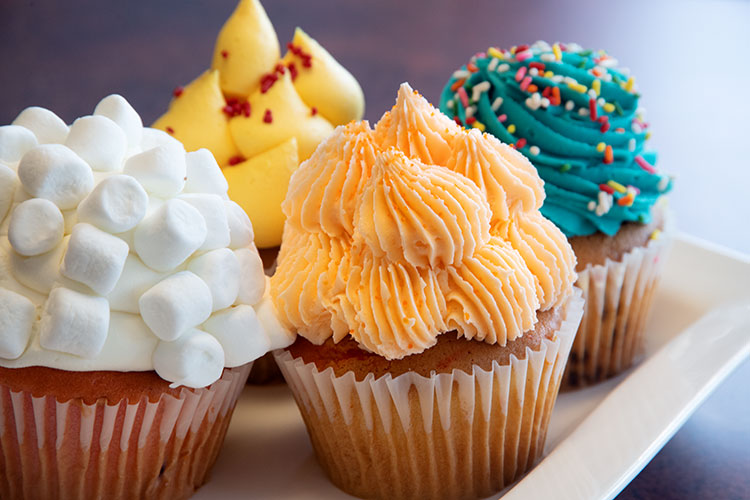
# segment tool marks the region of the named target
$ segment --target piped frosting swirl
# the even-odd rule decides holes
[[[438,335],[452,330],[467,338],[504,345],[534,327],[537,311],[557,306],[571,293],[575,275],[575,257],[563,234],[538,212],[544,199],[543,184],[528,160],[493,137],[458,127],[404,83],[392,111],[385,113],[373,130],[366,121],[339,127],[293,175],[283,208],[287,219],[276,275],[271,279],[271,294],[283,322],[314,343],[321,343],[331,336],[335,342],[350,334],[365,349],[394,360],[434,346]]]

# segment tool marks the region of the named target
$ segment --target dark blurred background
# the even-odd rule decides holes
[[[750,3],[738,1],[537,1],[267,0],[263,3],[283,44],[290,39],[297,24],[315,38],[361,81],[367,101],[366,117],[374,122],[394,101],[399,82],[407,81],[434,102],[448,76],[474,53],[492,45],[506,47],[539,39],[577,42],[587,48],[603,48],[633,71],[653,131],[652,146],[660,152],[660,168],[678,177],[671,199],[681,230],[744,252],[750,252],[750,162],[748,158],[750,55]],[[215,38],[237,0],[161,0],[155,1],[89,0],[0,0],[0,123],[7,124],[27,105],[49,107],[67,121],[92,112],[99,99],[113,92],[124,94],[149,124],[166,109],[173,87],[187,83],[209,66]],[[747,362],[707,402],[623,494],[622,498],[750,498],[750,367]]]

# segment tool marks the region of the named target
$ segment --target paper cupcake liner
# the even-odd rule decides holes
[[[344,491],[363,498],[453,498],[477,498],[499,491],[529,469],[542,454],[549,418],[556,399],[563,370],[583,309],[580,291],[564,305],[564,320],[554,340],[544,339],[538,351],[527,348],[525,360],[511,356],[507,366],[493,362],[490,371],[475,365],[470,373],[455,369],[449,373],[433,373],[429,378],[410,371],[394,378],[389,374],[377,379],[371,373],[359,382],[352,371],[337,377],[331,367],[319,372],[314,363],[307,363],[284,350],[276,352],[277,361],[293,392],[320,463],[333,482]]]
[[[80,398],[62,402],[51,396],[37,397],[26,391],[17,392],[0,384],[0,499],[89,499],[96,498],[117,499],[172,499],[189,498],[207,479],[209,471],[218,455],[236,402],[251,368],[249,364],[226,370],[221,378],[209,387],[196,390],[182,389],[178,396],[164,394],[156,401],[149,401],[145,396],[137,402],[122,401],[111,405],[102,399],[93,404],[84,404]]]
[[[599,382],[616,375],[630,367],[643,351],[645,325],[662,270],[664,258],[671,244],[671,229],[662,232],[658,239],[650,240],[646,246],[636,248],[624,255],[621,261],[606,260],[605,264],[586,267],[578,276],[576,286],[582,289],[586,300],[582,319],[563,378],[562,389],[567,389],[584,386]]]

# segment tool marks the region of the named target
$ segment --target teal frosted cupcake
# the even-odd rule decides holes
[[[615,375],[630,366],[641,349],[645,321],[659,274],[668,237],[664,196],[672,187],[672,179],[656,170],[657,154],[646,147],[650,132],[642,110],[634,78],[604,51],[583,50],[579,45],[538,42],[531,46],[522,45],[506,50],[491,48],[474,56],[450,78],[441,95],[440,109],[463,126],[478,128],[512,145],[530,159],[545,182],[546,198],[541,212],[567,235],[578,259],[578,285],[587,296],[587,306],[563,381],[570,386],[584,385]]]

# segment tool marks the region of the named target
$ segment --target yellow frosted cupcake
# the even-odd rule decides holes
[[[542,452],[547,427],[567,356],[582,314],[581,292],[574,292],[575,257],[563,234],[539,212],[544,196],[541,180],[525,157],[490,136],[460,128],[403,83],[396,104],[372,130],[366,121],[339,127],[293,176],[283,208],[287,219],[277,270],[271,281],[271,295],[283,323],[299,334],[298,341],[275,355],[297,401],[319,461],[333,482],[346,492],[365,498],[477,498],[497,492],[531,467]]]

